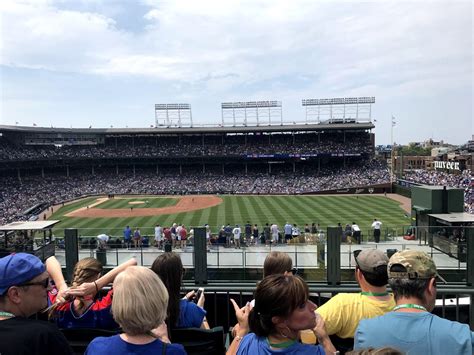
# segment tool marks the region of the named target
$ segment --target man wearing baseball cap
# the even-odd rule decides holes
[[[317,309],[316,312],[321,315],[324,320],[328,334],[333,336],[334,344],[346,350],[352,348],[352,344],[355,331],[361,319],[377,317],[393,309],[395,302],[393,296],[387,292],[387,269],[388,257],[379,249],[354,250],[354,259],[356,267],[355,272],[355,278],[363,292],[357,293],[339,293]],[[341,339],[335,339],[336,336]]]
[[[396,253],[391,257],[388,266],[389,283],[393,291],[397,305],[391,312],[377,318],[361,320],[355,336],[355,349],[374,347],[392,346],[409,354],[473,354],[474,334],[470,330],[468,325],[444,319],[430,313],[434,309],[436,298],[436,278],[439,277],[433,260],[424,252],[413,250],[405,250]]]
[[[0,354],[71,354],[72,350],[63,334],[58,330],[54,324],[28,318],[48,306],[48,292],[51,288],[49,276],[45,266],[38,257],[30,254],[19,253],[0,258]]]

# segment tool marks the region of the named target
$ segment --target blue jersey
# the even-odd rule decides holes
[[[141,355],[150,354],[162,354],[163,352],[164,343],[157,339],[147,344],[140,345],[128,343],[121,338],[119,334],[111,337],[97,337],[90,343],[86,350],[85,355],[91,355],[112,354],[116,355],[131,354]],[[172,355],[186,355],[186,352],[181,344],[166,344],[165,354]]]
[[[288,348],[280,349],[271,349],[265,337],[258,337],[253,333],[249,333],[242,339],[237,351],[237,355],[249,355],[260,354],[268,355],[273,354],[310,355],[324,355],[325,353],[323,348],[319,345],[309,345],[296,342]]]

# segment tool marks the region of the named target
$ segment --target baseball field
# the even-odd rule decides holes
[[[339,222],[343,225],[354,222],[360,226],[363,234],[369,233],[371,224],[374,218],[378,218],[383,224],[383,228],[388,234],[396,228],[401,233],[402,227],[410,224],[409,212],[406,205],[390,197],[370,195],[294,196],[272,196],[199,195],[195,196],[118,196],[114,198],[96,197],[87,198],[70,203],[56,210],[48,219],[61,221],[54,229],[54,234],[59,237],[64,235],[64,228],[77,228],[81,236],[93,236],[103,233],[113,236],[121,236],[123,228],[128,225],[132,228],[140,227],[142,235],[153,235],[153,228],[158,223],[165,227],[175,223],[183,224],[188,228],[209,224],[213,233],[217,233],[221,226],[228,223],[232,225],[238,224],[242,226],[248,221],[259,226],[275,223],[279,225],[281,229],[286,222],[296,223],[303,232],[304,224],[319,223],[321,227],[334,226]]]

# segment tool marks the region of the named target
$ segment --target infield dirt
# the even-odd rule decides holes
[[[86,217],[90,218],[113,217],[123,218],[130,217],[153,216],[186,212],[213,207],[218,205],[223,202],[221,198],[213,195],[199,196],[186,196],[178,197],[179,200],[176,205],[168,207],[156,208],[135,208],[107,209],[93,208],[96,206],[108,200],[108,198],[98,198],[96,202],[86,207],[82,207],[65,215],[68,217]]]

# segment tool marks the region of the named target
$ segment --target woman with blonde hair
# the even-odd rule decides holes
[[[108,292],[104,297],[98,297],[99,290],[113,281],[118,274],[129,267],[137,264],[136,259],[131,259],[117,267],[101,277],[103,266],[97,259],[89,257],[80,260],[75,264],[73,275],[72,286],[67,292],[70,297],[76,295],[76,297],[64,303],[57,300],[58,292],[49,292],[50,302],[54,305],[49,308],[49,316],[55,320],[59,328],[88,328],[111,329],[117,329],[118,325],[114,321],[110,311],[113,297],[113,289]]]
[[[187,354],[181,344],[170,344],[167,334],[167,329],[164,323],[167,313],[168,293],[163,283],[157,275],[149,269],[141,266],[133,266],[118,275],[114,282],[114,296],[112,304],[112,311],[115,321],[123,328],[123,333],[109,337],[97,337],[89,345],[85,354],[112,354],[116,355],[127,354]]]

